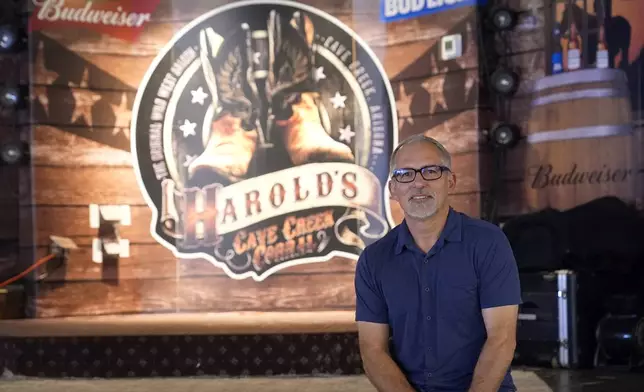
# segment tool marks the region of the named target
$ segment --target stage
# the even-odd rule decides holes
[[[136,391],[141,392],[149,391],[160,392],[183,390],[194,392],[208,391],[229,392],[261,391],[266,392],[289,391],[301,391],[320,392],[332,391],[371,392],[376,391],[364,376],[295,377],[212,378],[208,377],[194,378],[109,379],[93,379],[59,380],[10,377],[2,379],[2,392],[40,392],[44,390],[55,392],[61,391],[78,392],[92,391],[98,392],[118,390],[122,392]],[[581,372],[547,369],[516,369],[513,374],[519,392],[607,392],[611,391],[628,392],[640,392],[644,383],[644,374],[634,374],[598,372]]]

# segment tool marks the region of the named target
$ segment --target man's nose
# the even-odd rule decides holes
[[[420,188],[428,186],[428,184],[429,182],[423,178],[422,177],[420,173],[417,173],[416,177],[415,177],[413,183],[412,181],[412,186],[416,188]]]

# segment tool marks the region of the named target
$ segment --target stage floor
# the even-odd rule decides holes
[[[277,377],[271,378],[259,377],[236,379],[210,378],[175,378],[88,380],[84,379],[73,380],[26,379],[18,377],[8,377],[0,380],[0,391],[5,392],[89,392],[136,392],[174,392],[179,391],[202,392],[210,391],[225,392],[257,392],[298,391],[325,392],[329,391],[374,392],[375,390],[364,376],[343,376],[339,377]],[[644,388],[644,374],[582,372],[544,369],[516,370],[513,373],[519,392],[642,392]]]

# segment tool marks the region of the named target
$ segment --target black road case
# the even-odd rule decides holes
[[[517,331],[517,346],[514,363],[524,365],[549,365],[553,367],[576,368],[591,367],[596,345],[594,332],[602,311],[601,301],[597,298],[599,290],[593,290],[592,278],[580,278],[576,272],[569,270],[559,270],[550,272],[534,272],[520,273],[523,303],[520,307]]]

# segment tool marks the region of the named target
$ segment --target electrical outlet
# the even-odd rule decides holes
[[[461,57],[463,53],[462,42],[462,34],[453,34],[451,35],[443,36],[441,39],[441,59],[444,61],[455,59]]]

